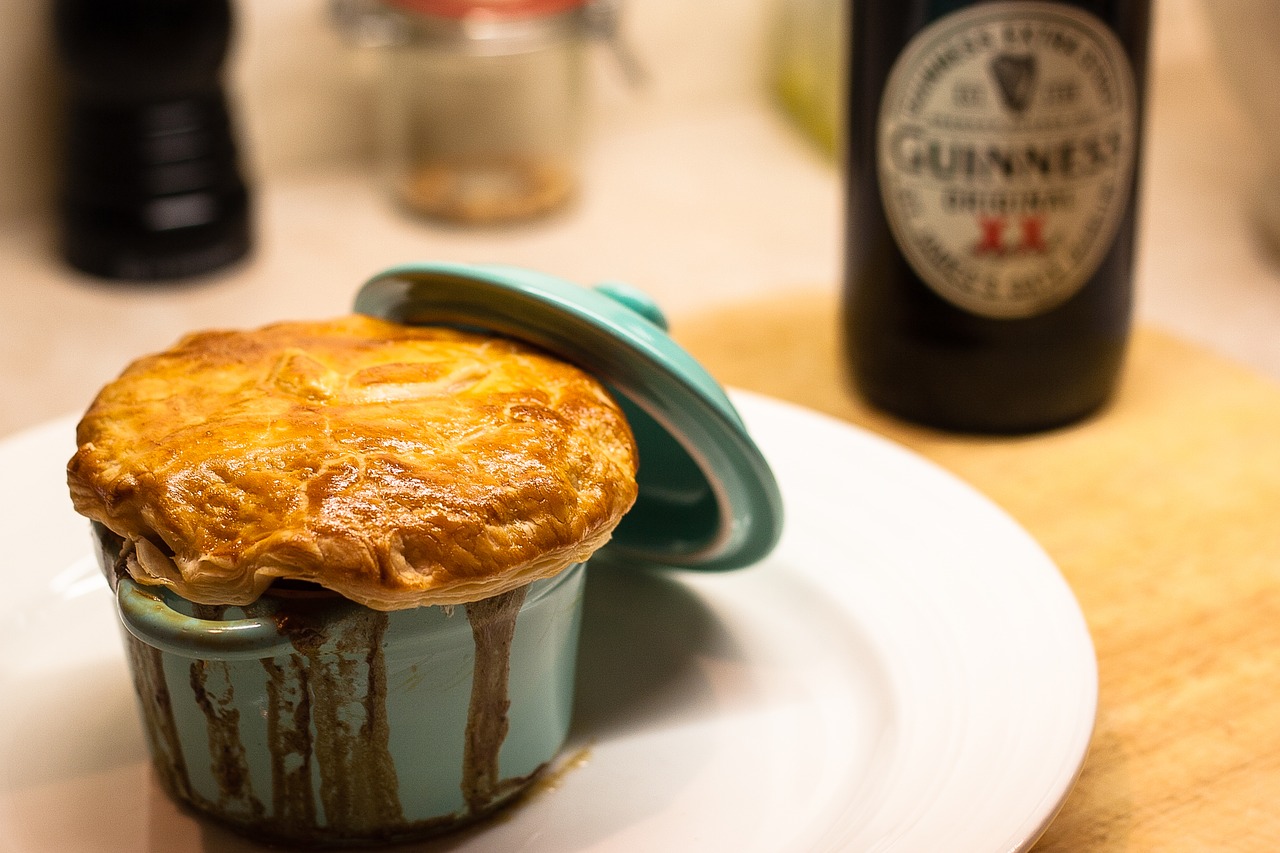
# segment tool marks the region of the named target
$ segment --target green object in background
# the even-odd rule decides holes
[[[769,84],[782,109],[801,131],[830,156],[837,156],[842,146],[845,84],[843,55],[847,37],[848,0],[779,0],[770,61]]]

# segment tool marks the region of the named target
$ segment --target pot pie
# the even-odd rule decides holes
[[[198,604],[244,605],[257,599],[272,583],[283,579],[312,582],[377,611],[472,602],[499,595],[583,561],[606,541],[637,495],[635,441],[617,404],[594,378],[529,346],[508,339],[440,327],[416,327],[357,315],[327,321],[278,323],[253,331],[213,331],[189,335],[167,351],[139,359],[100,392],[77,427],[77,451],[67,467],[74,508],[125,539],[124,566],[137,583],[163,586]]]

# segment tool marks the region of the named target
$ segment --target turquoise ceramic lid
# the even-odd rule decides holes
[[[782,529],[782,505],[776,479],[721,386],[666,334],[666,322],[655,304],[636,289],[611,283],[590,289],[538,272],[509,266],[417,263],[387,269],[367,282],[356,298],[355,311],[411,324],[439,324],[483,329],[527,341],[598,376],[620,400],[640,447],[639,496],[603,553],[635,563],[720,570],[744,567],[766,556],[776,544]]]

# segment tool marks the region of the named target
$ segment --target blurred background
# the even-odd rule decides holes
[[[165,346],[187,330],[341,314],[364,279],[388,265],[420,259],[518,263],[584,283],[621,279],[648,291],[665,307],[678,334],[680,317],[741,300],[839,290],[842,217],[837,133],[842,8],[825,0],[636,0],[618,7],[621,42],[643,71],[638,84],[606,43],[588,46],[580,188],[570,204],[550,215],[498,228],[467,227],[409,216],[389,200],[377,177],[378,50],[343,37],[327,0],[232,0],[234,30],[224,76],[246,181],[252,192],[254,250],[243,262],[186,282],[109,283],[73,270],[58,258],[55,227],[65,91],[54,50],[50,2],[0,3],[0,325],[0,437],[87,405],[96,389],[137,355]],[[1265,0],[1156,0],[1139,233],[1138,319],[1200,342],[1280,380],[1280,280],[1270,188],[1280,138],[1270,137],[1272,92],[1280,78],[1280,8]]]

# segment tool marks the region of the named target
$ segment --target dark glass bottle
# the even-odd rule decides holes
[[[62,192],[59,205],[62,253],[71,266],[104,278],[141,280],[175,279],[207,272],[241,259],[250,246],[249,205],[220,76],[231,32],[232,14],[228,0],[56,0],[53,10],[56,41],[67,82]]]
[[[1074,2],[923,0],[861,0],[853,3],[847,144],[847,204],[844,320],[846,347],[856,385],[870,403],[903,418],[952,431],[1026,433],[1069,423],[1094,411],[1110,397],[1120,371],[1130,327],[1134,233],[1150,0],[1081,0]]]

